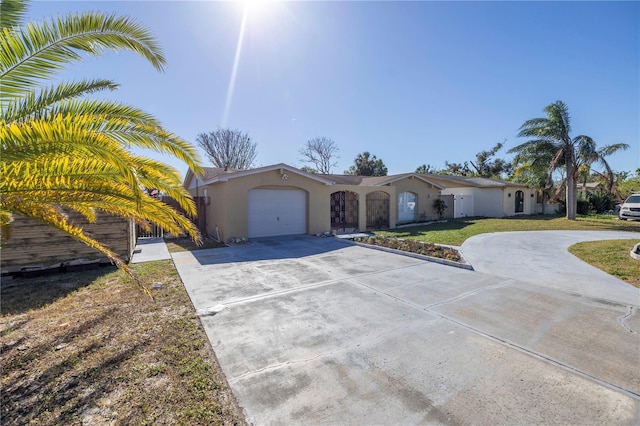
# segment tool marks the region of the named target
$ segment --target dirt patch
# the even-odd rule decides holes
[[[27,279],[2,280],[0,338],[2,373],[2,424],[7,425],[34,423],[46,425],[69,424],[245,424],[244,417],[228,385],[193,307],[171,260],[132,265],[133,269],[155,298],[151,299],[132,283],[125,274],[112,268]]]

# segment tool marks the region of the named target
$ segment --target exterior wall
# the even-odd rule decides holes
[[[474,188],[474,216],[497,217],[502,217],[506,215],[503,209],[503,188]],[[513,207],[515,211],[515,203]]]
[[[327,185],[297,174],[287,171],[273,170],[231,179],[225,182],[221,182],[195,188],[190,189],[190,194],[203,196],[205,188],[210,201],[207,210],[207,234],[217,237],[219,233],[221,241],[233,237],[248,237],[248,192],[253,189],[300,189],[307,192],[307,234],[329,231],[330,227],[330,200],[328,194],[324,198],[318,194],[325,194]]]
[[[101,259],[105,257],[102,253],[84,244],[77,241],[63,232],[42,223],[20,216],[16,216],[11,224],[11,233],[8,239],[3,239],[0,253],[2,257],[2,273],[19,271],[21,267],[39,265],[47,267],[67,261],[83,258],[88,259]],[[84,229],[85,233],[108,247],[126,261],[130,260],[135,244],[134,227],[131,221],[119,217],[106,214],[99,214],[95,223],[90,224],[80,215],[76,213],[69,213],[69,219]]]
[[[524,187],[506,187],[503,191],[503,204],[504,216],[527,215],[532,215],[537,213],[535,190]],[[515,213],[515,193],[519,190],[524,192],[524,206],[522,213]]]
[[[395,209],[397,218],[398,202],[397,196],[404,192],[411,192],[417,194],[417,204],[415,208],[417,212],[417,220],[437,220],[437,214],[433,207],[433,201],[438,198],[440,194],[440,189],[419,179],[413,178],[408,178],[391,183],[395,189],[396,197],[392,198],[393,209]]]
[[[318,213],[325,216],[327,227],[325,230],[330,230],[330,195],[335,192],[342,191],[350,191],[356,193],[358,197],[358,230],[363,232],[367,230],[366,199],[367,194],[379,191],[387,193],[390,199],[389,214],[389,225],[391,229],[395,228],[397,221],[397,205],[396,188],[388,186],[376,187],[344,185],[331,185],[324,186],[314,195],[321,198],[327,202]]]

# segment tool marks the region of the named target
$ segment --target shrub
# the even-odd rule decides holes
[[[589,214],[590,208],[591,207],[589,201],[583,200],[578,200],[577,203],[577,208],[576,212],[581,215],[585,215]]]

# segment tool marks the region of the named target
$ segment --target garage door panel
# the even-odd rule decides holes
[[[251,238],[284,235],[302,234],[306,233],[307,225],[306,221],[307,215],[306,209],[307,203],[305,190],[254,189],[248,192],[248,236]]]

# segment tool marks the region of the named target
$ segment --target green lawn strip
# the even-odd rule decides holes
[[[575,244],[569,247],[569,251],[577,257],[595,267],[599,268],[605,272],[633,285],[640,288],[640,261],[632,258],[629,253],[636,243],[640,241],[627,239],[625,240],[612,240],[583,242]]]
[[[2,280],[2,315],[0,319],[0,361],[3,367],[1,382],[3,393],[2,418],[5,425],[33,423],[47,425],[84,423],[151,424],[244,424],[242,416],[191,303],[171,260],[130,265],[143,284],[151,289],[155,302],[143,293],[125,274],[110,267],[97,270],[27,279]],[[151,288],[153,283],[161,283],[160,288]]]
[[[567,221],[564,216],[548,215],[507,218],[471,218],[451,219],[445,222],[385,231],[376,231],[375,235],[417,240],[432,243],[459,246],[468,238],[483,233],[518,231],[563,230],[612,230],[640,232],[640,222],[620,221],[614,216],[601,215],[597,216],[579,216],[576,221]]]

